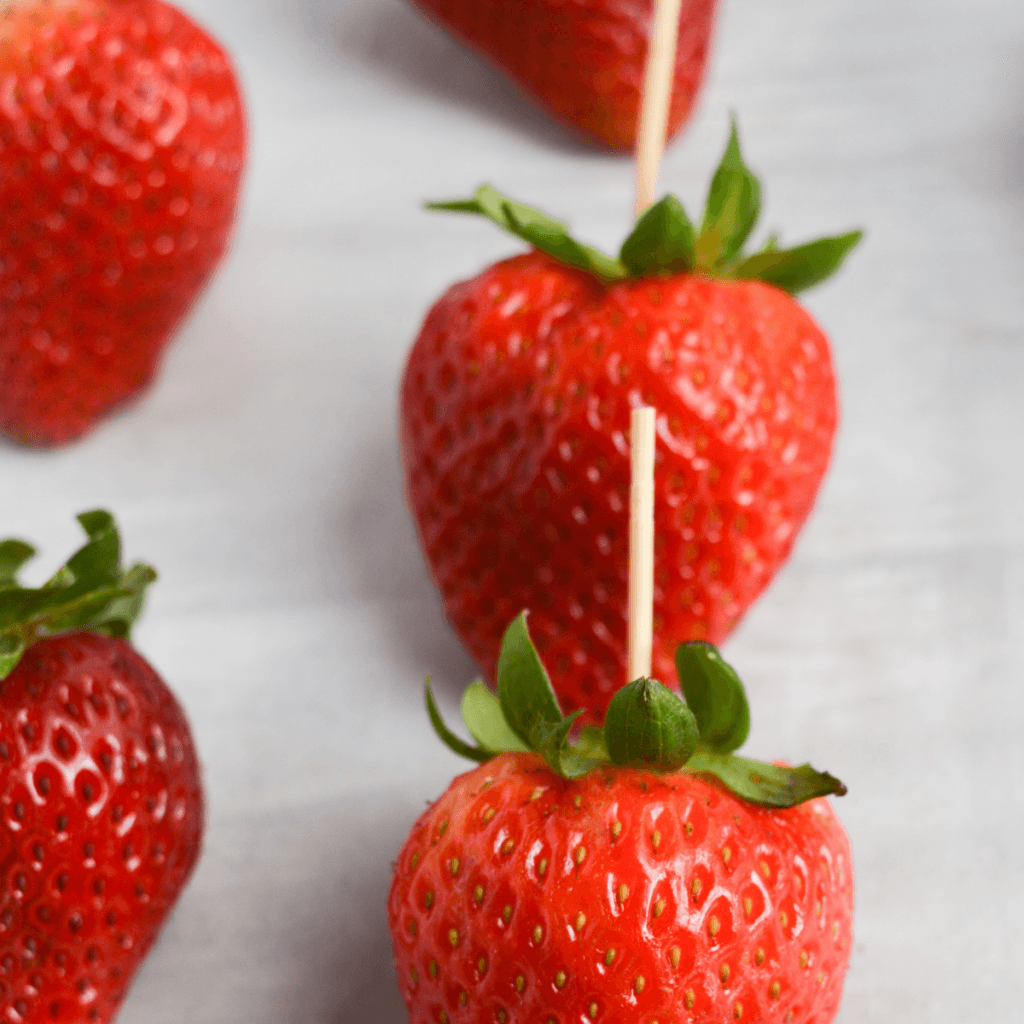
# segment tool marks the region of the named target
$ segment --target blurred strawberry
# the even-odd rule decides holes
[[[164,346],[221,260],[232,227],[245,153],[245,126],[238,84],[229,59],[221,46],[184,14],[159,0],[17,0],[5,6],[0,24],[0,330],[0,431],[25,444],[52,445],[73,440],[91,428],[95,421],[136,394],[152,379]]]
[[[635,143],[654,0],[576,0],[568,3],[563,0],[411,0],[417,8],[487,58],[519,88],[558,119],[586,137],[614,149],[631,150]],[[668,122],[668,138],[674,137],[690,117],[705,74],[717,0],[682,0],[672,96]]]

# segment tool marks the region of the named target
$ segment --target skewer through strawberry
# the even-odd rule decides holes
[[[857,231],[784,249],[773,236],[751,254],[745,248],[759,214],[761,185],[742,159],[735,125],[697,226],[673,195],[666,196],[641,215],[615,258],[576,241],[565,225],[484,185],[472,198],[434,206],[485,217],[534,247],[452,287],[429,312],[405,366],[401,395],[401,437],[407,500],[448,618],[489,679],[494,680],[504,627],[524,606],[532,608],[532,634],[563,705],[599,720],[626,670],[627,538],[623,527],[629,477],[626,437],[630,408],[641,402],[658,407],[654,635],[654,673],[670,680],[677,645],[698,638],[721,644],[788,557],[828,467],[838,418],[837,391],[828,338],[792,295],[830,276],[861,236]]]
[[[617,150],[630,151],[637,136],[645,65],[657,6],[656,0],[639,0],[626,4],[612,0],[589,0],[585,3],[553,3],[549,0],[410,0],[414,6],[487,59],[522,91],[558,120],[593,142]],[[709,60],[718,0],[674,0],[674,21],[681,41],[671,57],[672,97],[666,114],[671,137],[679,133],[693,114]]]
[[[736,754],[750,727],[747,701],[739,678],[711,644],[699,641],[680,645],[675,658],[683,700],[653,678],[636,678],[613,696],[603,728],[589,727],[572,738],[579,712],[563,718],[554,689],[528,633],[525,611],[505,631],[499,663],[497,696],[480,681],[465,691],[461,711],[475,744],[459,739],[444,725],[427,684],[427,707],[436,732],[452,750],[481,764],[455,781],[415,824],[396,862],[388,906],[399,984],[413,1024],[564,1024],[581,1021],[633,1024],[741,1021],[751,1024],[828,1024],[837,1012],[852,940],[853,880],[849,840],[825,797],[846,793],[845,785],[826,773],[752,761]],[[637,608],[649,599],[649,586],[630,603]]]

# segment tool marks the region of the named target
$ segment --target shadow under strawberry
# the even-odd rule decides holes
[[[393,435],[368,441],[346,479],[345,498],[331,526],[337,537],[338,570],[346,576],[346,593],[369,607],[380,606],[379,622],[389,637],[388,649],[408,666],[418,680],[420,665],[438,665],[437,676],[450,684],[450,693],[443,684],[442,691],[456,700],[466,681],[477,675],[478,667],[438,608],[434,586],[423,560],[402,499],[402,477]]]

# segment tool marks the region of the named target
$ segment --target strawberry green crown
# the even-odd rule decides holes
[[[482,763],[508,751],[540,753],[553,771],[566,778],[574,778],[607,764],[666,772],[677,771],[714,778],[740,798],[765,807],[788,808],[815,797],[846,794],[846,786],[830,774],[817,771],[807,764],[789,768],[752,760],[733,753],[746,741],[751,720],[743,684],[712,644],[701,641],[683,643],[676,652],[676,664],[684,700],[657,680],[641,678],[618,690],[609,705],[604,726],[584,728],[574,742],[569,735],[582,710],[564,718],[547,673],[530,638],[524,610],[505,631],[497,669],[497,696],[480,680],[466,690],[462,700],[462,717],[477,745],[467,744],[446,727],[434,702],[428,678],[426,686],[427,709],[436,733],[455,753]]]
[[[104,510],[93,510],[76,516],[89,540],[40,588],[22,587],[18,581],[19,570],[35,553],[35,549],[23,541],[14,539],[0,540],[0,679],[6,678],[13,670],[26,650],[38,639],[80,630],[88,630],[128,639],[132,626],[143,608],[146,588],[156,579],[156,570],[140,562],[126,569],[122,567],[120,537],[114,517]]]
[[[427,208],[481,215],[565,265],[590,273],[606,284],[658,275],[696,272],[722,279],[757,279],[794,294],[831,277],[864,234],[858,230],[785,249],[779,248],[777,235],[772,234],[758,251],[748,254],[743,250],[761,213],[761,181],[744,165],[734,118],[727,147],[711,183],[700,228],[696,230],[676,196],[668,194],[639,217],[616,258],[575,240],[564,223],[509,198],[488,185],[482,185],[471,199],[429,203]]]

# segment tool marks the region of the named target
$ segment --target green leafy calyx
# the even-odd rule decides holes
[[[620,765],[635,767],[650,767],[657,770],[672,771],[683,767],[698,748],[699,728],[693,712],[670,690],[657,680],[642,678],[627,685],[616,693],[609,705],[605,723],[606,744],[612,761]]]
[[[535,752],[541,754],[551,769],[565,778],[576,778],[602,765],[613,764],[662,772],[676,771],[712,776],[739,797],[766,807],[790,807],[817,796],[845,794],[847,788],[837,779],[806,764],[795,768],[758,762],[732,753],[743,743],[749,730],[749,710],[741,681],[713,645],[701,642],[681,645],[676,658],[684,700],[655,679],[639,679],[622,688],[611,700],[603,727],[583,728],[575,739],[570,737],[580,711],[564,718],[545,669],[530,638],[524,610],[506,630],[499,659],[497,696],[483,682],[474,682],[463,695],[462,714],[475,745],[463,741],[446,726],[436,706],[428,678],[425,695],[429,716],[437,734],[455,753],[481,763],[506,752]]]
[[[35,554],[35,549],[23,541],[11,539],[0,542],[0,679],[6,678],[32,643],[41,638],[84,629],[126,638],[142,609],[146,589],[157,577],[152,567],[140,563],[125,569],[121,564],[120,536],[112,514],[101,509],[80,514],[77,518],[88,537],[87,542],[40,588],[23,587],[18,580],[19,569]]]
[[[725,662],[714,645],[701,641],[680,644],[675,657],[677,671],[685,701],[695,716],[701,739],[707,750],[726,755],[739,748],[746,740],[750,727],[749,709],[743,685],[732,667]]]
[[[758,279],[795,294],[819,283],[835,272],[863,234],[858,230],[782,250],[773,234],[757,252],[747,253],[744,248],[757,223],[761,207],[761,183],[744,163],[734,119],[726,150],[711,182],[699,231],[695,229],[679,200],[670,193],[642,214],[615,258],[572,238],[567,225],[533,208],[510,199],[489,185],[481,186],[472,198],[427,204],[429,209],[473,214],[486,217],[505,230],[566,265],[591,274],[607,285],[626,280],[693,271],[723,279]]]

